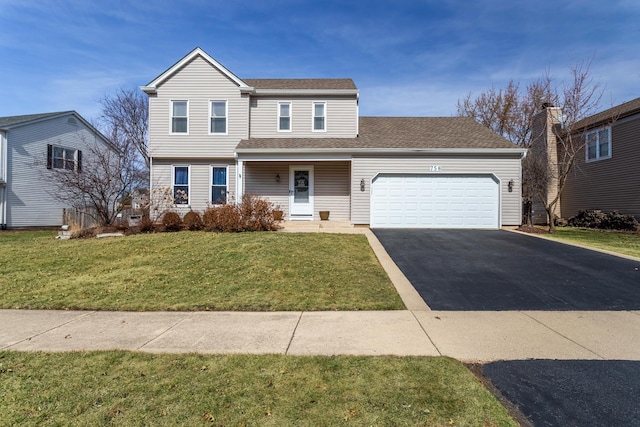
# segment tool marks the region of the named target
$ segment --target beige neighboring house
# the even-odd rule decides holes
[[[633,100],[608,109],[577,122],[574,128],[579,130],[574,137],[580,138],[585,137],[586,143],[577,154],[574,166],[569,174],[555,214],[559,217],[567,219],[573,217],[581,210],[601,210],[605,212],[619,211],[631,215],[640,220],[640,151],[640,97]],[[546,126],[546,130],[538,133],[542,135],[540,147],[546,147],[550,162],[557,162],[557,146],[554,129],[559,129],[562,111],[559,107],[545,106],[544,110],[539,114],[537,123]],[[534,205],[534,223],[547,223],[547,216],[540,202]],[[553,195],[553,183],[550,184],[548,198]]]
[[[0,117],[0,226],[4,229],[9,228],[62,226],[63,210],[66,206],[52,197],[53,186],[47,179],[48,169],[76,169],[82,167],[82,156],[88,145],[98,141],[105,144],[105,149],[110,146],[106,138],[75,111],[49,113],[4,117]]]
[[[453,117],[359,117],[359,92],[352,79],[240,79],[201,49],[196,48],[141,89],[149,95],[149,152],[151,163],[151,194],[166,192],[174,196],[174,208],[182,213],[192,210],[203,212],[209,205],[238,202],[247,193],[264,197],[280,206],[288,220],[319,220],[319,211],[330,211],[330,219],[375,227],[484,228],[496,229],[504,225],[519,225],[521,220],[521,161],[526,152],[469,118]]]

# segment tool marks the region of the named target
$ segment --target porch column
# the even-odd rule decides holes
[[[242,201],[243,193],[243,160],[237,160],[236,163],[236,203],[240,203]]]

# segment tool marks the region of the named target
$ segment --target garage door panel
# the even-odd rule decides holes
[[[371,197],[371,227],[404,228],[499,228],[499,185],[493,177],[488,175],[380,175],[372,182]]]

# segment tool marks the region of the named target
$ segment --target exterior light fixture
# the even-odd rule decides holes
[[[279,174],[278,173],[275,177],[276,182],[280,182],[281,180],[281,178]]]
[[[360,191],[364,192],[365,190],[365,180],[363,179],[361,179],[360,184]]]
[[[508,183],[508,192],[513,192],[514,181],[512,178]]]

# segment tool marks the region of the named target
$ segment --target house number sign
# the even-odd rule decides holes
[[[429,171],[432,172],[437,172],[441,171],[441,166],[437,165],[433,165],[429,166]]]

